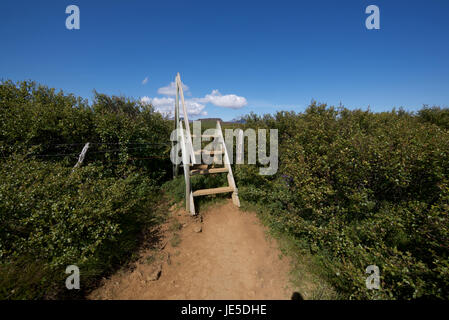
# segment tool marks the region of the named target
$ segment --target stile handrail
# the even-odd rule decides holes
[[[219,121],[217,121],[216,131],[215,135],[224,150],[224,168],[212,169],[223,173],[227,172],[228,187],[212,188],[201,190],[197,190],[193,193],[190,181],[191,169],[195,170],[194,165],[201,163],[201,160],[197,160],[193,146],[189,122],[180,75],[178,72],[175,80],[176,88],[175,117],[175,127],[177,134],[176,152],[179,153],[179,148],[181,148],[182,156],[182,160],[185,182],[185,196],[186,210],[195,216],[194,196],[206,195],[222,193],[232,192],[232,199],[234,204],[239,207],[240,205],[236,184],[234,179],[227,149],[223,136],[221,126]],[[179,117],[179,100],[181,100],[184,114],[184,123]],[[178,165],[174,164],[174,177],[178,176]],[[201,159],[201,153],[206,150],[198,150]]]

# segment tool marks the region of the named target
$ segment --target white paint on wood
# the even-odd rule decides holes
[[[225,173],[229,171],[227,167],[226,169],[225,167],[223,168],[218,168],[200,169],[194,169],[190,171],[191,176],[201,174],[203,174],[201,175],[208,174]]]
[[[198,196],[202,196],[216,194],[232,192],[234,191],[234,188],[227,186],[229,187],[223,187],[206,189],[202,189],[194,191],[193,194],[194,197]]]
[[[176,92],[175,115],[175,126],[178,131],[178,139],[182,154],[182,165],[184,169],[185,183],[185,192],[186,210],[195,215],[194,197],[198,196],[232,192],[232,198],[233,202],[236,206],[240,207],[238,192],[233,175],[228,153],[219,121],[218,120],[215,132],[211,135],[203,134],[202,139],[215,138],[218,144],[222,146],[221,150],[204,150],[194,151],[187,111],[184,98],[181,79],[179,73],[176,75]],[[228,186],[224,187],[207,189],[192,191],[191,188],[190,175],[216,173],[227,173]],[[207,154],[217,159],[218,155],[223,155],[224,168],[210,168],[206,165],[202,166],[200,162],[196,161],[195,154]],[[243,164],[243,132],[241,129],[238,134],[237,151],[237,156]],[[179,97],[182,104],[184,115],[185,132],[182,121],[179,118]]]
[[[219,121],[217,121],[217,128],[219,140],[222,144],[224,149],[224,165],[228,170],[227,178],[229,186],[234,189],[232,196],[233,203],[238,207],[240,207],[240,203],[238,195],[238,189],[237,189],[233,175],[228,153],[225,142],[223,137],[222,130],[221,126]]]
[[[188,118],[187,110],[185,104],[184,96],[183,91],[182,84],[179,73],[178,74],[176,79],[177,87],[178,91],[179,89],[184,115],[184,120],[186,131],[186,143],[187,151],[189,152],[188,155],[191,159],[191,163],[194,164],[196,163],[196,159],[195,159],[193,146],[191,134],[190,130],[190,126]]]
[[[90,142],[89,144],[89,142],[85,144],[79,156],[78,161],[75,165],[74,168],[76,168],[80,166],[84,160],[86,154],[89,147]]]
[[[179,124],[179,128],[180,128],[179,132],[181,143],[181,148],[184,173],[185,181],[185,193],[186,211],[190,211],[191,215],[195,215],[195,210],[193,201],[191,199],[191,194],[190,173],[189,158],[187,154],[187,150],[182,121],[180,121]]]

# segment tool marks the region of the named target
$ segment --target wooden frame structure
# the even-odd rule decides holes
[[[234,205],[240,207],[240,203],[238,195],[238,190],[234,178],[227,148],[224,140],[221,126],[218,120],[215,131],[212,136],[221,150],[194,150],[192,140],[192,136],[190,132],[190,126],[186,107],[184,97],[181,79],[178,72],[175,80],[176,88],[175,113],[175,129],[177,133],[177,155],[181,150],[182,158],[182,165],[184,173],[185,183],[185,196],[186,210],[195,215],[194,197],[215,194],[232,192],[232,198]],[[205,189],[193,191],[190,180],[191,176],[199,174],[217,174],[219,173],[227,173],[228,186],[224,187]],[[216,158],[215,154],[222,154],[222,159],[223,167],[215,167],[215,163],[208,165],[197,161],[196,155],[199,155],[201,160],[204,153],[214,156],[214,163]],[[179,99],[181,101],[184,117],[183,116],[184,123],[179,117]],[[174,178],[178,175],[179,167],[176,163],[173,165]],[[206,137],[206,135],[202,135],[201,138]],[[206,138],[210,138],[209,134]]]

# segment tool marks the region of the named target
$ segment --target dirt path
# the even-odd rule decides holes
[[[286,257],[280,259],[280,252],[274,240],[267,240],[265,230],[254,213],[244,212],[233,206],[231,200],[226,203],[212,206],[198,218],[191,217],[183,210],[173,210],[171,219],[162,228],[163,237],[157,249],[148,249],[143,252],[139,261],[127,270],[116,273],[111,278],[103,280],[103,284],[89,295],[90,299],[240,299],[290,299],[293,289],[288,287],[289,262]]]

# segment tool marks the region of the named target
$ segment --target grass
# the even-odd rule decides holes
[[[280,259],[287,258],[291,262],[290,281],[295,291],[299,292],[302,297],[307,300],[333,300],[342,299],[342,296],[331,286],[327,280],[328,273],[324,267],[320,262],[317,256],[311,254],[306,244],[294,237],[286,234],[273,228],[270,216],[264,212],[264,209],[260,206],[248,203],[241,200],[242,204],[241,210],[246,211],[255,211],[261,223],[269,228],[268,236],[277,240],[281,252]]]
[[[156,259],[154,255],[150,255],[145,258],[145,263],[148,264],[152,264]]]
[[[179,235],[180,234],[175,233],[172,238],[171,237],[170,243],[172,247],[176,247],[181,243],[181,239]]]
[[[308,246],[292,236],[287,235],[274,229],[269,215],[265,213],[262,207],[243,202],[241,210],[257,212],[260,221],[264,225],[269,227],[268,238],[274,238],[278,241],[281,252],[281,258],[285,258],[291,261],[291,266],[290,281],[293,288],[300,293],[304,299],[321,300],[334,299],[341,299],[342,297],[329,283],[326,279],[328,275],[324,268],[316,257],[310,253]],[[215,195],[202,197],[195,199],[196,208],[201,212],[205,211],[212,206],[218,205],[226,201],[229,195]],[[180,201],[184,201],[184,177],[179,177],[178,179],[168,182],[164,188],[169,195],[176,200]],[[192,183],[195,189],[201,188],[208,188],[221,184],[223,177],[213,176],[197,176],[192,179]],[[175,233],[170,242],[173,247],[177,247],[181,240],[179,236],[176,232],[179,227],[176,220],[168,228]]]
[[[211,208],[225,203],[229,197],[230,196],[218,194],[220,195],[212,195],[200,197],[196,200],[196,207],[197,211],[202,212],[204,212]]]
[[[174,232],[178,231],[182,228],[182,224],[177,220],[176,219],[172,221],[168,229],[170,230],[168,231]]]
[[[180,203],[180,207],[185,207],[185,186],[184,177],[180,169],[180,176],[177,178],[169,181],[164,184],[162,188],[167,195],[171,198],[173,203]],[[209,175],[200,175],[191,177],[192,190],[206,189],[218,187],[227,185],[226,174],[213,174]],[[196,211],[201,212],[209,208],[214,205],[224,202],[229,196],[229,194],[218,194],[199,197],[194,198]],[[175,229],[170,231],[176,231]]]

